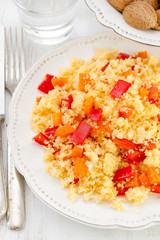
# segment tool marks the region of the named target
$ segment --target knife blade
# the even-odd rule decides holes
[[[3,156],[2,136],[2,130],[3,124],[5,117],[5,91],[4,66],[4,47],[5,49],[4,42],[4,29],[2,25],[0,25],[0,219],[2,219],[6,213],[7,207],[6,195],[5,186],[4,175]]]

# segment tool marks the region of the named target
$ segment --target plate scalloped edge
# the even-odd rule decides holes
[[[98,1],[94,0],[85,0],[86,3],[89,8],[94,12],[96,17],[100,24],[101,24],[106,27],[110,28],[120,35],[132,40],[143,43],[150,45],[156,46],[160,46],[160,37],[159,40],[155,40],[147,37],[148,38],[140,36],[139,36],[128,31],[125,31],[121,26],[116,24],[116,23],[111,22],[107,17],[106,15],[105,17],[102,11],[102,10],[97,4]]]
[[[53,52],[49,53],[36,62],[29,72],[25,76],[20,82],[17,87],[15,92],[12,98],[10,106],[10,112],[9,110],[10,115],[8,131],[8,137],[11,144],[12,149],[15,161],[15,164],[17,168],[25,178],[27,183],[35,195],[47,205],[54,210],[67,217],[75,221],[94,227],[103,228],[103,229],[112,228],[130,230],[138,230],[160,223],[160,214],[156,214],[147,216],[146,219],[140,219],[139,224],[133,227],[131,221],[128,226],[127,221],[123,221],[117,218],[115,219],[109,218],[107,224],[100,224],[94,223],[94,219],[90,219],[86,216],[82,216],[78,211],[76,212],[71,209],[67,209],[63,206],[54,200],[54,197],[45,192],[46,191],[40,187],[36,181],[34,177],[32,172],[30,172],[26,165],[22,161],[20,149],[20,145],[16,136],[16,132],[15,132],[17,121],[17,116],[16,112],[18,104],[19,103],[25,89],[34,76],[43,64],[51,58],[55,58],[56,56],[61,55],[69,50],[73,46],[77,46],[83,44],[87,45],[97,41],[97,40],[104,39],[112,40],[116,39],[121,41],[123,38],[112,33],[101,33],[90,37],[84,37],[76,39],[71,40],[64,44],[63,46],[53,50]],[[16,111],[12,111],[13,108]],[[48,198],[51,201],[47,201]],[[85,220],[81,219],[85,218]]]

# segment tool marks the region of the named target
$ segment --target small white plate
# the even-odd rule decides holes
[[[125,205],[126,211],[120,212],[110,208],[108,203],[97,204],[94,202],[83,202],[81,198],[75,202],[71,202],[67,197],[67,189],[62,189],[61,185],[59,180],[48,175],[45,169],[45,164],[43,161],[43,157],[44,153],[41,147],[33,142],[32,138],[35,134],[31,131],[29,118],[32,110],[32,106],[35,101],[37,96],[41,94],[37,89],[37,87],[46,73],[55,74],[55,76],[60,66],[69,66],[71,56],[79,58],[87,59],[93,56],[96,49],[101,48],[116,48],[121,52],[125,52],[131,54],[136,51],[142,51],[147,50],[149,53],[158,55],[160,60],[160,49],[157,47],[152,47],[131,41],[112,33],[103,33],[87,38],[81,38],[69,41],[60,48],[56,49],[39,60],[28,72],[19,84],[13,96],[10,107],[10,118],[8,136],[12,148],[16,166],[25,178],[28,184],[32,190],[42,201],[53,209],[66,216],[82,223],[101,228],[119,228],[117,227],[128,229],[143,228],[154,223],[160,223],[160,200],[159,196],[152,195],[144,204],[137,207],[134,207],[128,204]]]
[[[111,6],[107,0],[85,0],[90,9],[94,12],[99,22],[103,25],[112,29],[119,34],[127,38],[143,43],[151,45],[160,46],[160,31],[152,30],[139,30],[132,27],[126,23],[121,13]]]

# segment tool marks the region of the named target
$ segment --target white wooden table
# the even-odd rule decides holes
[[[25,185],[26,203],[26,224],[23,230],[17,232],[9,230],[6,224],[6,219],[4,218],[0,223],[0,240],[48,240],[52,239],[57,240],[70,240],[74,239],[79,240],[81,239],[86,240],[108,239],[117,240],[125,240],[123,239],[132,240],[136,239],[145,240],[156,240],[160,239],[160,226],[151,227],[144,230],[138,231],[110,230],[104,230],[92,228],[73,221],[66,218],[53,211],[42,203],[30,190],[27,185]],[[85,36],[104,31],[108,31],[108,29],[100,25],[96,19],[94,15],[88,8],[85,4],[83,0],[80,0],[79,6],[79,10],[77,16],[75,20],[74,28],[72,33],[71,38],[79,36]],[[0,22],[7,28],[10,26],[20,25],[16,9],[11,0],[0,0]],[[46,52],[51,50],[54,47],[44,47],[34,44],[30,41],[28,41],[28,45],[26,53],[27,54],[26,61],[27,69],[40,57]],[[6,98],[6,113],[7,111],[6,121],[4,125],[3,141],[4,145],[4,154],[6,158],[6,127],[8,120],[8,115],[9,95]],[[6,169],[6,162],[5,167]]]

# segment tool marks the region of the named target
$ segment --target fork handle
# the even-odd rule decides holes
[[[17,170],[14,165],[11,148],[10,144],[8,142],[8,193],[8,202],[7,217],[7,221],[8,227],[12,230],[19,230],[22,228],[23,228],[25,220],[25,210],[24,183],[24,179],[20,173]]]
[[[5,188],[4,173],[3,159],[2,146],[2,122],[0,119],[0,221],[3,218],[6,213],[7,208],[6,193]]]

